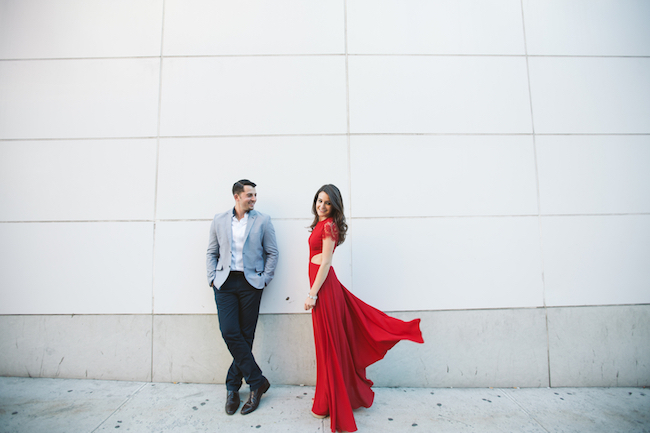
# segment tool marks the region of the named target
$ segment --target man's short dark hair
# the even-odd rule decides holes
[[[256,187],[256,184],[251,181],[247,179],[243,179],[234,183],[232,190],[233,194],[234,195],[238,195],[244,192],[245,188],[245,186],[250,186],[254,188]]]

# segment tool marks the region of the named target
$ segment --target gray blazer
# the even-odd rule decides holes
[[[254,210],[250,210],[248,215],[243,252],[244,274],[247,281],[255,288],[262,289],[272,280],[278,259],[278,252],[274,229],[270,217]],[[223,213],[215,215],[210,228],[206,262],[208,283],[218,289],[224,284],[230,272],[232,232],[232,219],[234,208]]]

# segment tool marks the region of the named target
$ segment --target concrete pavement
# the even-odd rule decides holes
[[[229,416],[224,413],[225,389],[224,385],[133,382],[66,379],[41,379],[4,377],[0,381],[0,432],[129,432],[330,432],[329,419],[319,420],[309,415],[313,387],[273,385],[264,397],[257,411],[245,416],[238,414]],[[375,402],[371,408],[354,411],[359,432],[536,432],[591,432],[615,433],[650,432],[650,390],[642,388],[527,388],[523,389],[483,388],[375,388]],[[242,388],[242,399],[247,398],[248,389]]]

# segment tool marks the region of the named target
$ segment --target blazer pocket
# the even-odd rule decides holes
[[[216,268],[217,271],[222,271],[223,269],[223,264],[221,263],[219,263]]]
[[[260,273],[264,271],[264,266],[263,264],[261,265],[258,264],[255,269],[256,269],[257,274],[258,273]]]

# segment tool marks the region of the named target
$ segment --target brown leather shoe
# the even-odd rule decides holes
[[[262,395],[270,388],[270,384],[268,380],[264,377],[264,383],[257,389],[250,392],[249,398],[242,408],[241,413],[243,415],[248,414],[256,410],[259,405]]]
[[[236,412],[239,407],[240,403],[240,397],[238,391],[227,391],[227,398],[225,407],[227,415],[232,415]]]

